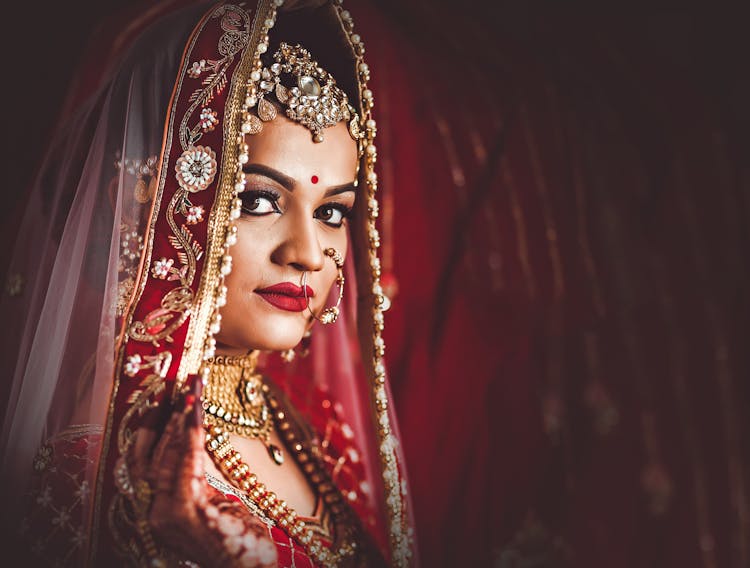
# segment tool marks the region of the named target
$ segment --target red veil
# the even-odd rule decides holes
[[[24,293],[3,298],[3,312],[17,331],[3,343],[3,354],[14,374],[2,431],[4,523],[11,528],[20,524],[21,536],[43,558],[76,565],[101,563],[115,556],[144,560],[149,556],[140,540],[126,457],[133,434],[154,407],[166,407],[203,376],[206,358],[212,357],[225,293],[223,278],[231,269],[232,222],[235,216],[243,106],[261,58],[281,41],[305,45],[356,102],[366,133],[360,167],[360,191],[350,233],[352,245],[346,263],[347,290],[340,319],[335,325],[315,328],[308,358],[287,365],[271,354],[263,368],[316,430],[336,426],[330,445],[338,489],[349,498],[364,527],[392,565],[405,566],[414,561],[406,479],[383,361],[383,307],[387,302],[379,282],[375,127],[363,46],[349,15],[338,3],[276,12],[278,3],[262,1],[256,6],[196,5],[173,11],[145,30],[111,70],[107,78],[58,132],[31,194],[10,267]],[[198,186],[187,186],[175,173],[185,160],[201,160],[209,172]]]

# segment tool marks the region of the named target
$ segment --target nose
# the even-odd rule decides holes
[[[311,217],[300,215],[294,218],[290,214],[285,228],[286,234],[281,243],[274,251],[272,255],[273,262],[283,266],[290,266],[302,272],[307,271],[319,271],[323,269],[325,259],[322,248],[319,242],[315,220]]]

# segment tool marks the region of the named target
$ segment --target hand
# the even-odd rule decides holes
[[[181,559],[194,561],[204,568],[216,566],[257,567],[276,566],[276,548],[264,524],[250,513],[241,503],[229,499],[207,483],[204,473],[205,454],[201,412],[197,403],[197,393],[185,395],[184,402],[175,408],[160,435],[157,429],[142,428],[137,431],[132,458],[131,477],[136,483],[142,479],[150,486],[152,494],[148,522],[156,543]]]

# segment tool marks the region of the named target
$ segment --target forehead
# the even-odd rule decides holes
[[[278,170],[298,180],[307,179],[316,174],[326,186],[347,183],[354,180],[357,160],[357,150],[356,143],[349,134],[347,126],[344,122],[339,122],[335,126],[325,129],[323,142],[313,142],[312,133],[305,127],[279,114],[274,120],[263,124],[263,129],[260,133],[246,136],[251,162],[263,164]]]

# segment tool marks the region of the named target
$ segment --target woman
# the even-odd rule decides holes
[[[3,343],[6,351],[18,353],[2,435],[6,523],[21,527],[21,541],[37,561],[74,565],[196,563],[202,566],[408,565],[413,562],[406,481],[383,363],[383,309],[387,304],[379,279],[373,100],[363,46],[348,13],[336,4],[278,10],[281,0],[248,5],[191,6],[174,12],[144,32],[107,82],[55,141],[33,193],[12,264],[20,289],[3,305],[8,318],[23,319],[22,328]]]

